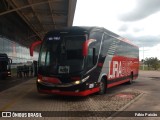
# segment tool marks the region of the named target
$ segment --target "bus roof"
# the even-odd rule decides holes
[[[104,32],[110,36],[111,36],[122,41],[132,45],[136,47],[139,47],[135,45],[132,43],[132,42],[125,38],[121,37],[121,36],[110,31],[102,27],[98,27],[94,26],[95,27],[81,26],[71,26],[73,27],[68,27],[61,29],[57,29],[49,31],[46,35],[46,36],[50,35],[54,33],[57,34],[55,33],[60,34],[67,34],[65,33],[72,34],[80,34],[78,33],[84,34],[88,34],[94,31]]]

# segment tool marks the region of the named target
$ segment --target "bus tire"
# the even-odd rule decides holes
[[[132,84],[133,82],[133,72],[131,72],[131,73],[128,84]]]
[[[98,94],[101,95],[106,93],[106,82],[104,78],[102,78],[99,85],[99,90]]]

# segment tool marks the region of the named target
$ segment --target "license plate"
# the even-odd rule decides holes
[[[61,73],[69,73],[69,66],[59,66],[58,72]]]

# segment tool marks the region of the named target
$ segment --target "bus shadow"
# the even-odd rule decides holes
[[[64,101],[62,102],[66,101],[64,102],[70,102],[83,101],[87,100],[90,96],[94,96],[94,94],[87,96],[82,97],[80,96],[66,96],[62,95],[64,96],[60,95],[56,95],[46,94],[41,94],[36,91],[30,93],[24,98],[29,99],[27,98],[36,100],[49,101]]]
[[[82,101],[86,101],[90,96],[94,96],[93,95],[81,97],[82,96],[68,96],[54,95],[44,95],[46,96],[42,96],[39,98],[46,100],[53,100],[58,101],[56,100],[61,101],[71,102]]]

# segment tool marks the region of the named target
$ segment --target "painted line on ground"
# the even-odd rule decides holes
[[[128,103],[123,107],[116,112],[106,119],[106,120],[110,120],[114,118],[116,116],[121,112],[125,110],[127,108],[133,103],[139,99],[145,94],[143,93],[142,93],[136,97]]]

